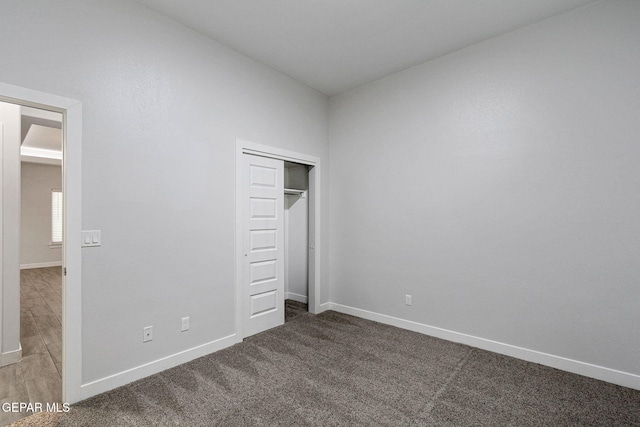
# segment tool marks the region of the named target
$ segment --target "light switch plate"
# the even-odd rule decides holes
[[[82,230],[82,247],[94,247],[101,246],[101,230]]]

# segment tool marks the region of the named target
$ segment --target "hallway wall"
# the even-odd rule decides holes
[[[61,265],[62,257],[62,251],[60,247],[54,248],[50,247],[51,239],[51,189],[62,189],[62,175],[60,166],[22,162],[21,167],[21,222],[20,229],[21,233],[20,258],[21,268]]]

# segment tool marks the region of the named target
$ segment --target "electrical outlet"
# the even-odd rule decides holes
[[[407,306],[411,306],[412,304],[412,296],[410,295],[405,295],[405,303]]]
[[[188,331],[189,329],[189,317],[183,317],[181,320],[181,332]]]
[[[143,343],[146,342],[152,341],[153,337],[153,326],[149,326],[144,328],[143,329]]]

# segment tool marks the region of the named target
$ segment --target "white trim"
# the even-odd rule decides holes
[[[398,318],[336,303],[328,303],[329,309],[339,312],[397,327],[450,341],[464,344],[481,349],[505,355],[569,372],[627,387],[640,390],[640,375],[620,371],[609,368],[528,349],[478,337],[436,327]]]
[[[237,139],[236,144],[242,151],[245,154],[249,154],[276,159],[313,166],[319,164],[320,160],[318,157],[308,155],[278,148],[255,143],[245,140]]]
[[[284,216],[284,225],[283,229],[284,245],[284,272],[283,276],[284,282],[284,300],[288,299],[289,287],[289,264],[289,246],[288,242],[289,216],[289,209],[286,208],[288,202],[286,196],[284,197],[285,208],[283,212]]]
[[[297,294],[292,292],[285,292],[285,299],[289,299],[295,301],[305,304],[307,304],[308,300],[308,297],[304,295]]]
[[[52,261],[48,262],[34,263],[24,264],[20,264],[20,268],[21,270],[28,269],[30,269],[52,267],[62,266],[62,261]],[[62,246],[57,246],[60,247]]]
[[[237,335],[233,334],[162,358],[156,360],[82,385],[79,394],[79,401],[90,397],[113,389],[188,362],[195,359],[229,347],[241,341],[237,339]]]
[[[24,106],[38,108],[63,114],[63,163],[62,168],[64,201],[64,222],[63,242],[81,242],[81,186],[82,170],[81,166],[82,138],[82,106],[79,101],[7,84],[0,82],[0,100]],[[69,403],[80,401],[82,377],[82,361],[81,340],[82,336],[81,287],[82,257],[80,244],[65,244],[63,248],[63,264],[68,274],[63,275],[62,312],[63,352],[62,400]]]
[[[82,248],[78,242],[81,242],[81,218],[82,138],[82,106],[78,101],[67,107],[64,116],[63,135],[63,201],[64,205],[63,250],[63,266],[66,270],[66,275],[63,275],[64,296],[63,303],[63,402],[74,403],[80,400],[82,379],[82,300],[81,296],[82,272]]]
[[[0,367],[6,366],[15,363],[19,362],[22,358],[22,345],[16,350],[11,351],[4,353],[0,353]]]
[[[235,276],[235,293],[236,305],[235,328],[236,333],[239,337],[243,337],[242,298],[243,224],[242,217],[242,195],[244,190],[242,186],[243,154],[249,154],[303,164],[311,166],[309,173],[309,189],[308,193],[309,201],[309,249],[308,310],[315,315],[323,311],[320,307],[320,275],[321,255],[320,246],[321,225],[320,158],[308,155],[237,139],[235,155],[236,159],[236,181],[235,185],[236,203],[236,226],[235,235],[236,239],[235,256],[236,271]]]
[[[308,246],[309,250],[308,259],[308,311],[313,314],[318,314],[323,310],[320,310],[321,268],[321,195],[321,174],[320,159],[318,159],[316,165],[308,170],[308,176],[309,180],[308,185]]]
[[[329,302],[325,303],[324,303],[319,306],[319,310],[317,314],[324,312],[324,311],[333,310],[333,303]],[[335,311],[337,311],[336,309]]]
[[[236,218],[235,222],[236,226],[235,235],[235,278],[234,282],[235,304],[235,332],[238,337],[243,337],[243,320],[242,316],[243,310],[242,298],[243,294],[242,284],[243,268],[243,264],[241,260],[243,256],[243,228],[244,222],[242,217],[243,207],[243,201],[241,195],[243,192],[242,186],[243,160],[243,148],[239,141],[236,141],[236,181],[235,186]]]

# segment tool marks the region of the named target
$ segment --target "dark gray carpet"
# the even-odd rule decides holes
[[[14,424],[21,426],[155,426],[160,425],[219,426],[494,426],[498,425],[529,426],[589,426],[640,425],[640,392],[519,360],[330,311],[316,316],[310,315],[299,305],[288,303],[287,324],[249,338],[240,344],[76,404],[68,414],[37,414]]]

